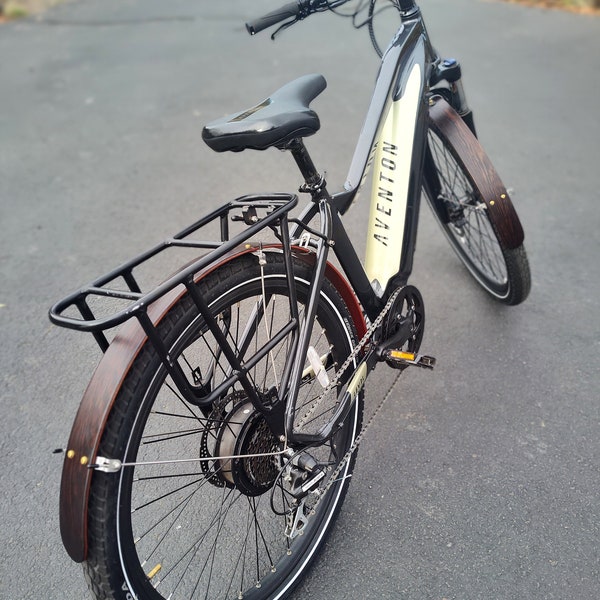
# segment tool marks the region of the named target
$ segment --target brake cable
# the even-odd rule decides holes
[[[270,36],[274,41],[278,34],[283,31],[314,13],[328,11],[338,16],[352,19],[352,24],[355,29],[360,29],[366,26],[368,27],[371,43],[377,54],[381,58],[383,53],[376,39],[374,28],[374,21],[375,17],[384,11],[393,7],[398,8],[397,0],[389,0],[389,3],[375,11],[376,0],[360,0],[352,12],[343,12],[337,9],[349,0],[325,0],[323,4],[312,9],[308,7],[303,11],[299,12],[298,16],[287,22],[279,26]],[[358,16],[367,9],[367,17],[359,23]]]
[[[389,3],[375,11],[375,7],[377,0],[360,0],[353,12],[346,13],[336,10],[336,5],[340,3],[326,0],[327,5],[330,11],[336,15],[352,19],[352,24],[355,29],[360,29],[365,26],[368,27],[371,43],[377,54],[381,58],[383,53],[376,39],[374,28],[374,19],[382,12],[391,8],[399,8],[397,0],[389,0]],[[358,21],[358,16],[367,9],[367,17],[361,22]]]

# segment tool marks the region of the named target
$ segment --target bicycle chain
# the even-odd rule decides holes
[[[315,401],[304,416],[299,420],[298,425],[299,428],[306,423],[307,420],[321,403],[328,392],[337,387],[343,374],[368,342],[383,320],[391,308],[399,294],[400,294],[405,287],[402,287],[395,290],[390,297],[380,313],[373,323],[368,327],[366,332],[358,343],[351,352],[337,372],[333,380],[326,386],[321,394]]]
[[[335,377],[324,390],[321,395],[301,420],[301,424],[311,415],[327,393],[328,391],[337,386],[344,372],[368,342],[387,314],[404,288],[402,287],[394,291],[388,300],[386,304],[374,322],[369,326],[365,334],[342,365]],[[383,407],[390,395],[401,373],[399,372],[367,423],[362,428],[349,449],[342,458],[330,476],[327,485],[321,490],[316,490],[315,493],[318,494],[318,499],[312,507],[309,514],[314,515],[318,506],[329,490],[336,481],[338,476],[359,446],[367,431]]]
[[[313,515],[316,514],[316,509],[334,483],[338,480],[338,476],[344,468],[347,462],[358,448],[364,436],[388,399],[402,372],[398,372],[383,398],[369,419],[366,425],[362,427],[360,432],[355,439],[352,445],[335,468],[330,477],[326,486],[321,490],[316,490],[315,493],[318,494],[318,499],[312,507],[309,514]]]

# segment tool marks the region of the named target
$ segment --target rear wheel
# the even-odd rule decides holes
[[[520,304],[526,298],[530,290],[530,272],[526,253],[523,244],[511,249],[502,241],[502,236],[490,218],[483,191],[490,180],[499,181],[495,172],[485,172],[473,163],[471,168],[466,167],[469,163],[440,128],[431,127],[428,134],[424,189],[431,208],[450,244],[460,259],[480,285],[497,300],[510,305]],[[462,124],[459,134],[473,138],[466,125]]]
[[[282,454],[284,446],[238,384],[224,391],[212,406],[202,410],[186,401],[176,389],[151,344],[146,344],[128,371],[110,414],[99,452],[104,456],[138,464],[116,474],[94,473],[89,504],[89,553],[84,567],[90,587],[98,598],[182,599],[203,598],[284,598],[299,581],[324,541],[343,502],[354,463],[350,459],[326,494],[318,501],[328,479],[326,475],[305,494],[297,491],[310,474],[293,466],[301,460],[312,462],[327,475],[338,465],[358,433],[362,416],[362,398],[358,400],[344,423],[330,441],[318,448],[294,449]],[[290,298],[281,254],[267,253],[267,265],[261,269],[255,256],[248,254],[216,270],[196,284],[242,363],[249,364],[263,345],[290,322]],[[335,409],[336,389],[314,404],[323,390],[324,377],[331,380],[354,346],[356,332],[347,317],[347,307],[332,285],[325,280],[311,338],[312,360],[305,365],[298,403],[297,429],[315,432]],[[232,370],[188,295],[183,297],[165,316],[157,328],[172,357],[188,370],[190,379],[214,391]],[[254,364],[248,374],[255,388],[263,397],[278,392],[294,331]],[[307,300],[311,269],[299,261],[295,269],[297,300],[300,316]],[[145,464],[138,463],[181,459],[208,459],[203,462]]]

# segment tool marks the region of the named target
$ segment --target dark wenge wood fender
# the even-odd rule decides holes
[[[88,502],[91,483],[94,472],[89,466],[95,461],[104,428],[118,392],[133,362],[148,338],[136,318],[125,323],[104,354],[89,383],[81,402],[72,427],[62,472],[59,509],[61,538],[68,554],[75,562],[82,562],[86,559],[88,546],[87,533]],[[185,292],[185,287],[181,286],[173,290],[149,307],[148,313],[155,326],[166,315],[169,309]]]
[[[89,467],[96,459],[100,442],[108,417],[120,388],[134,361],[148,338],[135,318],[125,323],[103,356],[90,381],[81,402],[72,427],[62,473],[60,497],[60,526],[62,541],[70,557],[76,562],[86,561],[88,547],[88,501],[94,470]],[[361,308],[355,294],[346,280],[336,268],[328,263],[326,275],[345,301],[360,338],[366,331],[366,326]],[[155,302],[147,311],[155,326],[164,318],[172,306],[185,295],[185,286],[179,286]],[[195,277],[197,282],[215,269],[247,253],[255,252],[257,248],[251,247],[241,251],[235,251],[217,264],[206,269]],[[315,255],[303,248],[294,248],[295,255],[307,262],[314,262]]]
[[[474,183],[481,193],[487,208],[489,218],[499,237],[499,241],[505,248],[512,249],[519,247],[523,243],[524,235],[522,226],[507,191],[490,160],[477,139],[455,110],[443,98],[437,98],[429,109],[430,127],[447,139],[457,152],[458,158],[472,178]]]

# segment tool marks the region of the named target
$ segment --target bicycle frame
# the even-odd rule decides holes
[[[330,197],[333,247],[335,253],[366,311],[371,320],[377,314],[386,291],[405,284],[411,273],[419,210],[424,153],[427,129],[427,106],[425,100],[425,89],[431,65],[437,58],[430,44],[420,12],[404,20],[383,57],[374,92],[349,170],[344,190]],[[374,161],[375,163],[368,232],[367,252],[364,269],[338,218],[349,210]],[[316,204],[308,207],[300,218],[303,223],[310,223],[318,210]],[[380,270],[382,262],[389,266],[385,271]]]
[[[103,352],[109,345],[102,331],[135,316],[159,355],[183,396],[200,408],[214,401],[216,392],[207,395],[203,387],[188,381],[177,364],[172,364],[146,311],[152,303],[183,282],[229,360],[233,371],[219,391],[239,381],[258,411],[262,413],[275,434],[297,445],[322,443],[329,438],[362,389],[366,378],[362,364],[340,395],[338,409],[329,422],[315,434],[295,432],[293,425],[297,397],[309,343],[310,329],[316,315],[322,284],[329,267],[328,254],[332,247],[353,291],[352,303],[361,306],[369,320],[375,320],[393,291],[406,284],[412,270],[427,136],[427,90],[432,69],[439,61],[430,44],[421,14],[413,0],[402,0],[401,24],[383,57],[372,100],[350,167],[344,191],[330,196],[301,139],[294,139],[288,145],[306,182],[303,190],[311,194],[313,200],[298,219],[289,219],[297,225],[288,237],[285,214],[292,202],[250,227],[244,236],[228,241],[227,229],[221,224],[221,242],[214,245],[185,241],[187,236],[218,216],[222,220],[233,207],[273,202],[276,195],[260,200],[249,198],[229,204],[176,235],[173,239],[132,260],[57,304],[51,312],[51,319],[57,324],[93,333]],[[287,331],[292,334],[292,349],[283,371],[279,397],[268,408],[254,391],[246,373],[194,286],[192,274],[210,265],[217,266],[222,256],[256,230],[262,229],[278,218],[281,224],[281,242],[286,258],[289,286],[293,288],[291,249],[295,239],[304,231],[315,237],[315,261],[308,302],[302,323],[296,314]],[[131,272],[137,265],[172,245],[215,248],[214,253],[192,264],[148,294],[142,293]],[[341,217],[350,207],[373,162],[375,162],[366,259],[364,268],[342,224]],[[133,305],[106,319],[95,319],[87,304],[87,295],[114,297],[133,301]],[[103,287],[120,277],[124,278],[132,293]],[[61,315],[70,306],[77,306],[85,321]],[[318,214],[320,218],[319,232],[309,225]],[[368,367],[369,372],[378,362],[370,356]],[[291,302],[292,314],[296,306]]]
[[[145,344],[150,343],[184,399],[204,412],[237,385],[242,387],[256,410],[261,412],[276,438],[297,449],[325,442],[332,436],[360,395],[369,372],[384,356],[377,350],[390,348],[377,329],[368,329],[364,320],[383,322],[384,308],[397,289],[407,284],[412,269],[422,185],[435,203],[440,186],[426,141],[429,124],[452,140],[453,147],[462,147],[468,170],[486,173],[482,201],[506,248],[517,248],[523,241],[523,231],[500,179],[487,176],[494,171],[478,148],[471,119],[460,83],[460,66],[454,61],[441,61],[432,48],[419,10],[413,0],[399,0],[401,24],[384,55],[367,116],[359,137],[343,190],[330,196],[300,138],[288,145],[307,183],[302,190],[311,193],[312,200],[297,219],[290,218],[298,196],[285,194],[246,196],[224,205],[159,245],[129,261],[53,306],[49,315],[54,324],[92,333],[105,354],[86,390],[72,428],[61,481],[61,532],[67,553],[77,562],[86,560],[88,498],[93,470],[113,472],[97,463],[101,438],[123,381]],[[284,253],[291,314],[289,321],[249,358],[246,354],[252,332],[259,323],[265,300],[259,300],[248,325],[248,336],[234,350],[196,286],[204,276],[247,253],[264,259],[263,252]],[[358,337],[372,342],[368,350],[353,354],[352,369],[338,395],[336,413],[314,434],[294,430],[294,415],[313,325],[324,279],[328,280],[345,302]],[[225,378],[212,390],[188,378],[157,334],[160,322],[187,293],[230,364]],[[143,293],[133,270],[169,248],[195,248],[205,253],[150,291]],[[342,217],[349,209],[372,167],[373,177],[366,258],[364,268],[342,223]],[[248,379],[248,370],[289,333],[291,346],[276,390],[257,390]],[[308,261],[312,272],[304,315],[300,316],[295,299],[294,259]],[[88,297],[103,297],[129,303],[107,318],[96,318],[88,304]],[[442,94],[450,103],[432,101],[430,90],[443,81],[455,87]],[[278,240],[270,246],[257,245],[252,236],[270,228]],[[219,239],[197,240],[207,225],[219,226]],[[229,221],[245,221],[246,230],[230,238]],[[103,332],[122,323],[123,327],[110,344]],[[327,259],[332,248],[345,277]],[[81,318],[63,314],[68,309],[78,310]]]
[[[439,61],[430,44],[420,11],[412,0],[404,0],[401,24],[383,57],[372,100],[350,167],[344,191],[331,196],[299,137],[288,144],[306,183],[302,190],[311,193],[312,201],[298,219],[288,219],[297,225],[288,235],[286,213],[294,203],[290,197],[267,218],[257,221],[247,220],[248,229],[245,234],[228,241],[227,227],[221,222],[221,242],[210,244],[187,241],[186,237],[217,217],[223,220],[232,208],[244,206],[248,209],[280,202],[281,195],[239,199],[199,221],[163,244],[132,260],[57,304],[51,312],[51,319],[57,324],[93,333],[102,350],[106,351],[108,342],[102,331],[135,316],[183,396],[190,402],[202,408],[210,405],[221,392],[238,381],[258,411],[263,414],[273,432],[293,445],[319,444],[329,439],[361,391],[368,373],[380,359],[370,351],[366,374],[362,362],[339,395],[337,411],[317,433],[294,432],[294,415],[312,324],[315,318],[325,275],[332,272],[327,257],[332,248],[350,284],[349,301],[359,313],[361,306],[370,321],[374,322],[393,291],[407,284],[412,268],[427,140],[429,80]],[[293,320],[280,335],[291,334],[291,349],[282,374],[277,398],[264,401],[256,393],[246,375],[247,370],[238,360],[195,287],[193,274],[220,264],[222,257],[253,233],[277,221],[281,224],[280,243],[286,259],[289,288],[293,294],[292,246],[303,230],[314,239],[314,266],[307,306],[301,323],[294,302],[290,303]],[[179,365],[172,363],[147,312],[151,304],[179,285],[183,283],[231,364],[231,375],[212,393],[186,379]],[[172,245],[215,249],[213,253],[193,263],[149,293],[143,294],[133,276],[133,268]],[[375,161],[368,231],[367,253],[364,268],[340,218],[349,208]],[[131,300],[133,304],[107,319],[95,319],[87,304],[88,294]],[[120,277],[127,283],[132,293],[103,287]],[[77,306],[85,321],[61,315],[70,306]],[[318,214],[320,218],[319,230],[313,229],[310,224]]]
[[[438,60],[429,41],[420,11],[412,2],[411,12],[404,19],[383,57],[372,100],[350,167],[344,191],[330,197],[303,147],[290,148],[314,199],[300,217],[298,229],[306,228],[318,212],[321,225],[317,244],[315,274],[311,283],[311,296],[299,341],[282,379],[282,389],[289,389],[290,396],[286,399],[286,437],[290,443],[321,443],[333,434],[335,425],[349,408],[364,385],[365,372],[359,367],[347,386],[352,392],[344,397],[330,423],[314,435],[295,432],[293,426],[296,400],[309,341],[310,324],[314,318],[329,248],[333,250],[369,319],[374,320],[392,291],[406,284],[412,270],[422,185],[423,165],[427,135],[427,106],[425,93],[433,62]],[[340,217],[350,208],[373,163],[374,169],[365,264],[364,268],[344,228]]]

